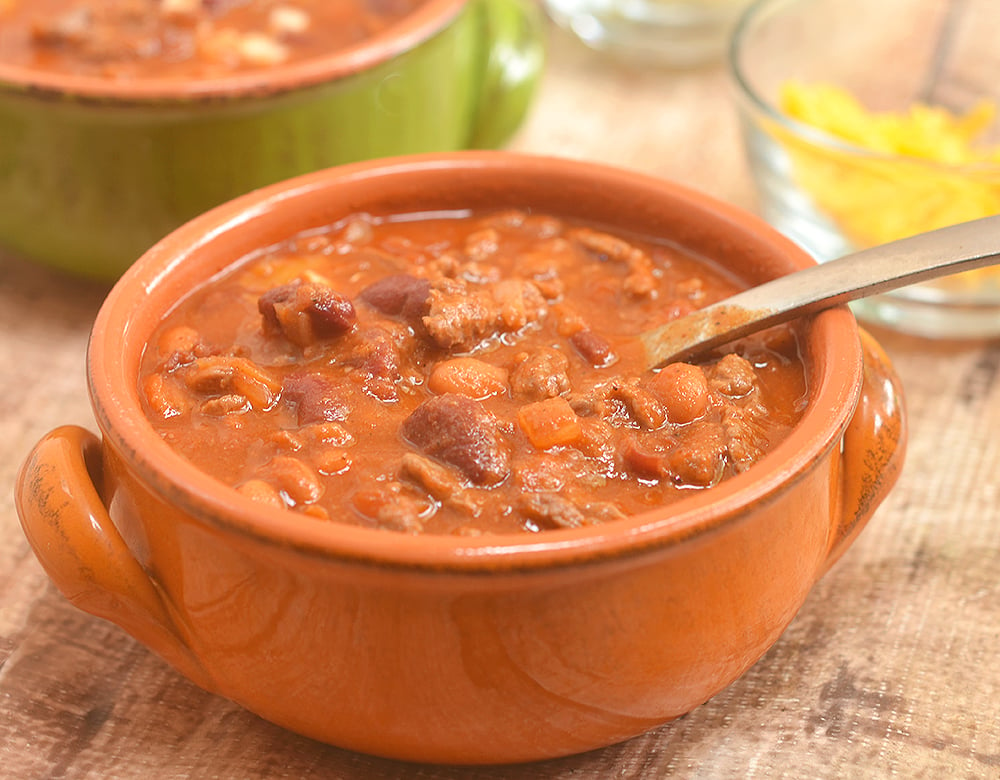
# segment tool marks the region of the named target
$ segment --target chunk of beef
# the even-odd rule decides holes
[[[353,305],[349,299],[324,285],[310,282],[294,282],[270,289],[258,299],[258,309],[262,316],[264,332],[269,335],[277,335],[302,348],[318,341],[334,338],[350,331],[355,325],[356,313]]]
[[[721,426],[717,424],[695,423],[687,431],[680,443],[668,454],[666,463],[669,474],[677,483],[701,487],[709,487],[719,482],[724,475],[727,464],[728,446]]]
[[[432,341],[439,347],[449,350],[469,350],[481,342],[492,330],[493,313],[486,297],[481,291],[472,289],[462,280],[443,279],[434,283],[430,289],[428,314],[421,319]]]
[[[274,405],[281,388],[280,382],[263,369],[247,359],[239,356],[220,355],[197,358],[182,369],[186,386],[193,392],[203,396],[216,396],[233,395],[241,397],[252,408],[266,411]],[[231,399],[224,404],[236,408],[244,404],[235,404]]]
[[[757,384],[757,378],[753,366],[745,359],[733,353],[724,356],[713,366],[706,370],[706,374],[710,388],[731,398],[736,398],[745,396],[752,392]]]
[[[569,362],[565,355],[555,348],[542,347],[534,351],[517,356],[519,361],[510,372],[511,391],[517,397],[535,401],[558,396],[569,391],[571,386],[567,371]]]
[[[588,251],[611,261],[624,264],[627,270],[627,274],[623,282],[623,290],[634,297],[647,297],[655,291],[657,284],[657,272],[655,264],[650,256],[624,239],[603,232],[585,228],[578,228],[571,233],[573,239]]]
[[[406,440],[429,456],[455,467],[474,483],[480,485],[500,484],[510,472],[510,451],[500,432],[497,419],[478,402],[459,394],[446,394],[430,398],[418,407],[402,424],[402,434]]]
[[[686,431],[682,439],[669,434],[627,437],[623,442],[621,448],[622,463],[629,472],[641,478],[669,480],[679,485],[709,487],[721,480],[729,463],[727,441],[719,423],[694,423]]]
[[[480,503],[466,486],[460,475],[451,468],[414,453],[404,453],[399,470],[401,478],[408,480],[427,491],[429,495],[445,504],[460,510],[471,516],[477,516],[482,508]]]
[[[396,482],[392,482],[357,491],[351,498],[351,502],[358,513],[369,520],[378,528],[407,533],[419,533],[423,531],[425,518],[433,514],[434,506],[425,496],[415,496],[411,489]]]
[[[546,301],[533,283],[522,280],[505,280],[490,286],[475,287],[461,279],[441,279],[432,283],[429,299],[429,312],[421,319],[431,339],[438,347],[449,350],[467,351],[473,349],[485,339],[498,334],[515,332],[541,319],[547,310]]]
[[[630,418],[641,427],[648,430],[655,430],[661,428],[667,421],[666,411],[662,403],[650,392],[639,385],[638,379],[615,381],[610,387],[610,396],[623,404]]]
[[[598,521],[598,517],[593,516],[587,507],[579,505],[564,494],[552,492],[533,492],[522,495],[517,506],[522,515],[537,524],[540,530],[566,528],[575,528],[591,524]],[[618,512],[618,517],[624,517],[623,513]],[[604,514],[604,506],[599,514]]]
[[[768,441],[761,425],[752,411],[734,407],[724,409],[721,418],[721,428],[726,438],[729,457],[736,471],[742,472],[762,457],[768,445]]]
[[[384,401],[392,401],[398,398],[397,384],[401,377],[401,360],[399,348],[389,331],[379,328],[373,328],[363,334],[347,362],[360,370],[364,377],[363,384],[368,393]]]

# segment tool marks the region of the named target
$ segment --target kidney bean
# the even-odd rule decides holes
[[[341,389],[336,381],[319,373],[303,373],[290,374],[285,380],[282,392],[282,398],[295,408],[299,425],[347,419],[349,406],[343,397]]]
[[[670,448],[676,445],[676,439],[671,436],[644,437],[628,436],[622,440],[619,451],[623,466],[628,472],[641,478],[658,480],[668,474],[666,455]]]
[[[258,298],[258,307],[263,319],[264,332],[269,335],[279,335],[299,347],[304,347],[319,341],[334,338],[351,330],[356,322],[356,312],[350,300],[327,286],[311,282],[294,282],[270,289]]]
[[[614,363],[617,358],[611,345],[603,338],[588,328],[583,328],[570,335],[569,340],[578,353],[589,363],[596,368],[606,367]]]
[[[447,394],[427,399],[402,423],[402,434],[405,439],[429,456],[454,466],[473,482],[480,485],[495,485],[506,479],[510,470],[510,455],[508,447],[499,431],[497,419],[476,401],[457,394]]]
[[[382,278],[363,289],[358,297],[382,313],[389,316],[398,317],[409,323],[417,323],[427,312],[430,281],[407,274],[396,274]]]

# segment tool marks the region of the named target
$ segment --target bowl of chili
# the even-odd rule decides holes
[[[115,622],[199,685],[293,731],[352,750],[407,760],[469,764],[520,762],[571,754],[621,741],[688,712],[740,677],[779,638],[815,583],[851,544],[896,481],[905,452],[906,420],[899,380],[879,346],[842,306],[749,339],[703,361],[647,372],[636,355],[636,329],[680,315],[728,292],[814,263],[803,251],[754,216],[667,181],[597,164],[500,152],[461,152],[367,161],[311,174],[238,198],[186,224],[153,247],[116,284],[96,319],[88,354],[89,385],[100,436],[75,426],[57,428],[39,442],[18,473],[16,504],[26,536],[52,580],[79,608]]]
[[[14,0],[0,6],[0,246],[19,255],[83,275],[112,280],[166,233],[207,209],[256,188],[330,165],[395,154],[501,146],[518,126],[528,109],[544,59],[544,18],[529,0],[401,0],[391,3],[268,0],[252,3],[211,2],[207,0],[31,0]]]

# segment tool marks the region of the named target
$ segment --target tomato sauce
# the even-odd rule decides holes
[[[672,244],[537,214],[503,210],[497,213],[405,215],[386,220],[361,214],[257,252],[190,294],[162,321],[143,358],[140,387],[150,422],[178,453],[249,498],[303,515],[303,522],[335,521],[409,533],[465,534],[535,532],[612,521],[662,505],[747,470],[785,437],[801,416],[806,398],[805,373],[793,328],[782,327],[739,343],[731,352],[701,364],[676,363],[656,372],[647,371],[637,333],[725,297],[741,286],[718,268]]]

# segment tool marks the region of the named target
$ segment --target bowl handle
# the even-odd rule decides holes
[[[863,383],[858,406],[844,434],[841,480],[841,504],[839,522],[832,532],[826,568],[835,563],[862,529],[898,479],[903,464],[907,435],[904,399],[900,380],[884,350],[868,332],[862,329],[860,333],[863,356]]]
[[[47,434],[32,450],[19,472],[15,488],[15,501],[22,528],[42,567],[66,598],[78,608],[117,624],[160,655],[196,683],[211,690],[213,686],[182,639],[153,580],[134,557],[114,525],[97,487],[102,481],[103,469],[100,439],[79,426],[63,426]]]
[[[502,146],[513,134],[523,119],[531,102],[544,64],[546,51],[546,29],[542,12],[538,4],[532,0],[478,0],[484,33],[483,38],[485,64],[479,92],[474,121],[469,140],[469,148],[496,148]]]

